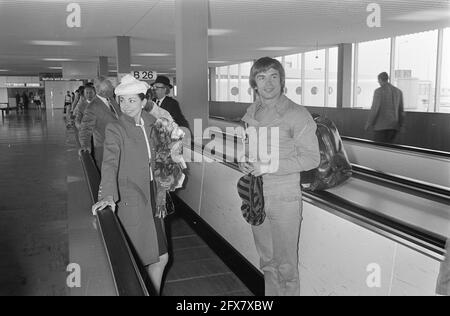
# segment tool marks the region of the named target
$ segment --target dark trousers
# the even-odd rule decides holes
[[[103,147],[94,147],[94,154],[95,162],[97,167],[101,174],[101,170],[103,159]]]
[[[390,130],[386,130],[374,131],[374,140],[375,142],[384,143],[393,143],[395,139],[397,134],[397,130],[392,130],[394,129]]]

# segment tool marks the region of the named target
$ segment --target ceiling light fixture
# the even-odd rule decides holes
[[[138,53],[140,54],[136,54],[135,56],[142,57],[164,57],[171,56],[171,54],[167,53]]]
[[[422,10],[424,11],[419,11],[390,18],[390,20],[399,21],[421,22],[434,21],[442,20],[446,19],[447,21],[450,17],[450,13],[449,10]]]
[[[48,67],[50,69],[57,70],[61,70],[64,68],[60,67]]]
[[[78,42],[70,41],[47,41],[37,40],[33,40],[29,42],[30,44],[40,46],[75,46],[80,44]]]
[[[273,46],[275,47],[266,47],[260,48],[257,50],[264,51],[283,51],[292,50],[296,48],[294,47],[277,47]]]
[[[226,35],[232,33],[233,33],[233,31],[228,29],[208,29],[208,36],[221,36]]]
[[[73,59],[63,58],[44,58],[43,61],[59,62],[67,62],[74,61]]]
[[[209,63],[214,64],[223,64],[228,62],[225,61],[209,61]]]

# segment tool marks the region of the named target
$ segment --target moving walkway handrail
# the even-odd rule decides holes
[[[450,190],[444,187],[433,185],[428,183],[410,179],[408,178],[381,172],[362,166],[352,164],[353,176],[360,179],[380,184],[384,186],[388,186],[400,191],[402,191],[447,205],[450,205]]]
[[[405,192],[422,197],[429,200],[448,205],[450,204],[450,190],[446,188],[428,183],[396,175],[385,173],[372,169],[354,164],[352,165],[355,177],[378,184],[391,187],[396,190]],[[234,136],[235,147],[239,141],[238,137]],[[222,118],[211,116],[211,118],[220,120]],[[195,147],[194,141],[192,142],[193,149]],[[226,136],[233,136],[222,132]],[[224,153],[224,160],[226,158]],[[237,164],[237,161],[233,162]]]
[[[443,158],[450,159],[450,152],[436,150],[405,145],[395,144],[381,143],[375,142],[371,140],[354,137],[344,136],[341,135],[341,139],[345,141],[349,141],[376,146],[380,147],[389,148],[402,151],[428,155],[430,156],[434,156],[438,158]],[[240,122],[236,119],[224,117],[220,116],[210,115],[210,118],[213,119],[228,122],[237,123]]]
[[[149,294],[125,237],[125,236],[116,216],[110,207],[98,212],[96,216],[101,238],[102,238],[108,258],[114,281],[116,287],[116,291],[119,296],[149,296]],[[97,195],[100,182],[100,175],[97,169],[94,161],[91,155],[87,152],[82,152],[80,157],[93,204],[97,201]]]
[[[437,260],[443,260],[445,253],[446,237],[438,235],[432,232],[404,223],[399,220],[373,210],[358,205],[352,202],[325,191],[320,192],[303,192],[303,199],[312,204],[325,209],[330,212],[365,227],[401,244],[403,244]],[[237,161],[228,163],[224,153],[221,160],[217,161],[235,170],[240,171]],[[193,140],[191,144],[191,150],[201,150],[203,155],[205,146],[196,145]]]
[[[380,143],[365,139],[356,138],[356,137],[341,136],[342,140],[346,141],[350,141],[359,143],[371,145],[380,147],[389,148],[406,152],[410,152],[428,155],[430,156],[434,156],[438,158],[445,158],[450,159],[450,152],[440,151],[431,149],[415,147],[411,146],[396,144]]]

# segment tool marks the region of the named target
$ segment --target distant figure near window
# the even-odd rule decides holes
[[[71,105],[74,99],[75,94],[73,92],[71,96],[70,90],[69,92],[68,90],[65,97],[64,110],[64,114],[68,113],[67,112],[67,107],[68,109]]]
[[[389,78],[388,73],[384,72],[378,75],[378,81],[381,87],[375,90],[372,106],[366,126],[366,131],[373,129],[374,133],[373,141],[384,143],[392,143],[403,125],[404,112],[403,97],[402,91],[389,83]]]

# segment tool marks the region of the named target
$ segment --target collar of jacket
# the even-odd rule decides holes
[[[157,119],[150,114],[145,111],[142,111],[141,116],[141,117],[144,121],[144,126],[149,127],[151,127],[155,124],[156,120]],[[132,124],[130,125],[136,126],[136,124],[135,119],[125,114],[122,114],[120,118],[122,120],[127,123]]]
[[[290,100],[283,94],[280,98],[278,103],[277,103],[275,107],[278,117],[279,118],[283,117],[287,110],[288,109]],[[261,106],[262,108],[262,102],[258,99],[249,109],[248,113],[250,114],[251,118],[255,120],[256,113]]]

